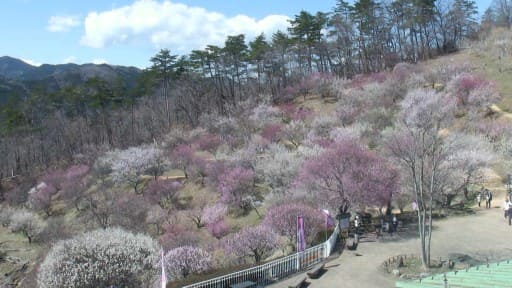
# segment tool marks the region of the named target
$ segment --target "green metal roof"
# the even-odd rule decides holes
[[[396,282],[396,288],[469,288],[508,288],[512,287],[512,260],[508,260],[502,262],[480,265],[463,270],[453,271],[426,277],[417,280],[403,281]]]

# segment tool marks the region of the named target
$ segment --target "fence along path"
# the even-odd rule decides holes
[[[305,270],[330,256],[336,243],[339,233],[339,224],[335,229],[327,241],[315,246],[309,248],[304,251],[271,261],[267,263],[257,266],[225,275],[183,287],[184,288],[227,288],[235,284],[247,281],[253,282],[260,286],[264,286],[278,281],[298,272]]]

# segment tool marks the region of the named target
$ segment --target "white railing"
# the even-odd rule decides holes
[[[251,281],[259,285],[267,285],[273,283],[300,271],[308,268],[322,261],[326,258],[330,256],[337,240],[339,232],[339,225],[336,225],[336,228],[327,241],[298,253],[274,260],[261,265],[236,272],[183,287],[184,288],[227,288],[235,284],[247,281]]]

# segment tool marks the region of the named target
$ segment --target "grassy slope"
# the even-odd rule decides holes
[[[19,268],[24,262],[29,262],[29,268],[28,270],[32,269],[33,265],[36,261],[40,252],[40,246],[36,244],[29,245],[27,239],[20,233],[11,233],[7,228],[0,225],[0,243],[3,243],[0,247],[3,250],[7,251],[7,256],[11,261],[0,262],[0,278],[7,277],[6,273],[11,273],[15,269]],[[0,281],[0,286],[4,282]]]
[[[512,52],[512,33],[499,30],[497,30],[489,34],[488,38],[479,42],[471,44],[470,48],[464,49],[456,53],[451,54],[439,57],[426,63],[425,66],[442,65],[450,63],[469,64],[474,73],[480,74],[495,82],[503,100],[496,104],[500,109],[506,112],[512,112]],[[505,40],[502,39],[507,39],[508,43],[501,46],[495,44],[498,42],[502,44]]]

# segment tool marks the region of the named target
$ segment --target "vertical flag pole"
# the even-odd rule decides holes
[[[161,253],[161,288],[166,288],[167,284],[167,279],[165,270],[164,257],[164,253],[162,248]]]
[[[300,236],[299,235],[299,216],[297,216],[296,219],[297,219],[296,226],[296,250],[297,254],[296,259],[296,267],[297,271],[300,271],[300,265],[299,248],[300,247],[299,240]]]

